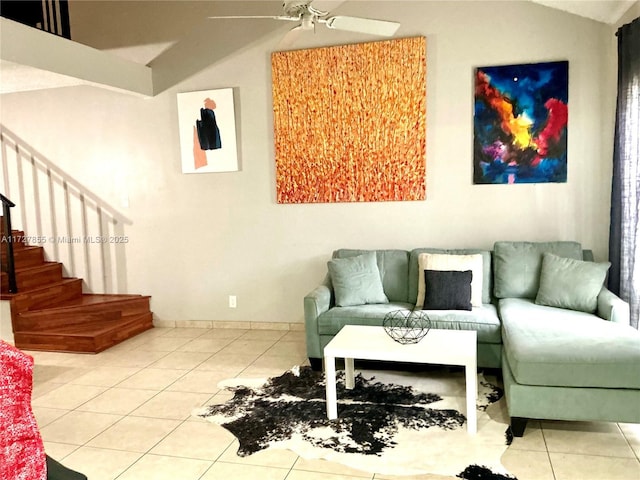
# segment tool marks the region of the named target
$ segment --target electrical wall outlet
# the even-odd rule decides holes
[[[229,305],[229,308],[236,308],[237,306],[237,297],[234,295],[229,295],[228,301]]]

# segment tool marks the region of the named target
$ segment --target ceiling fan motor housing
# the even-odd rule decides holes
[[[317,17],[322,17],[327,15],[329,13],[314,8],[311,4],[313,0],[291,0],[283,3],[283,10],[285,15],[293,17],[298,17],[302,18],[308,16],[312,18]]]
[[[305,13],[308,12],[310,1],[300,0],[292,0],[283,3],[283,9],[285,14],[293,17],[297,16],[301,16]]]

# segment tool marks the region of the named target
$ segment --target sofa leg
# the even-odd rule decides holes
[[[322,371],[323,367],[323,362],[322,358],[317,358],[309,357],[310,364],[313,371]]]
[[[514,437],[522,437],[524,433],[528,419],[520,417],[511,417],[511,430]]]

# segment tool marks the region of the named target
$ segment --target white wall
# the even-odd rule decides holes
[[[600,259],[606,258],[607,247],[615,84],[611,73],[612,27],[527,2],[346,2],[339,13],[401,21],[398,36],[427,36],[427,201],[414,202],[290,205],[276,205],[270,70],[270,53],[276,49],[279,34],[216,64],[148,101],[92,87],[74,87],[1,96],[0,121],[105,199],[111,200],[134,223],[125,230],[130,239],[127,254],[129,292],[150,294],[156,318],[163,320],[207,320],[303,322],[302,297],[322,280],[331,251],[336,248],[491,247],[496,240],[579,240]],[[506,186],[472,186],[472,78],[474,66],[569,60],[569,166],[568,183]],[[227,87],[235,88],[242,170],[238,173],[183,175],[180,170],[176,93]],[[320,29],[297,44],[306,47],[373,40],[367,36]],[[156,11],[152,24],[173,23],[175,12],[161,17]],[[238,309],[227,308],[227,295],[238,295]],[[141,18],[135,36],[143,37],[145,21]],[[129,208],[119,205],[121,197],[128,196]],[[251,25],[238,23],[238,35]],[[102,15],[95,21],[108,22],[110,17]],[[120,36],[132,35],[113,26]],[[148,49],[142,37],[136,44]],[[166,41],[149,35],[150,41]]]

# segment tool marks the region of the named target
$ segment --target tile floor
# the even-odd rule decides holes
[[[261,452],[246,458],[236,456],[237,443],[232,435],[220,427],[190,416],[193,407],[227,400],[228,394],[216,388],[218,381],[232,376],[261,377],[276,375],[293,366],[306,362],[303,332],[219,329],[155,328],[98,355],[85,355],[31,352],[35,359],[33,407],[49,454],[68,466],[83,472],[92,480],[235,480],[250,479],[273,480],[314,480],[387,479],[391,477],[360,472],[330,462],[305,460],[288,451]],[[515,439],[502,458],[503,464],[521,480],[640,480],[640,425],[606,423],[530,422],[524,438]],[[423,476],[396,478],[433,480],[445,477]]]

